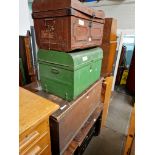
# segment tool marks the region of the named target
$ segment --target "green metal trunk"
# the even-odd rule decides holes
[[[92,49],[83,50],[79,52],[68,53],[55,51],[51,50],[50,51],[41,49],[38,52],[39,71],[40,75],[41,84],[44,91],[51,93],[60,97],[68,101],[70,101],[74,99],[78,96],[91,85],[95,82],[100,78],[101,66],[103,56],[103,52],[101,48],[97,47]]]

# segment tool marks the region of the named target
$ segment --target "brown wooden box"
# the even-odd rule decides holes
[[[51,136],[52,142],[51,140],[52,149],[52,153],[56,155],[59,154],[61,154],[68,146],[75,136],[80,130],[89,117],[94,111],[101,101],[101,94],[102,80],[99,81],[95,83],[95,84],[76,100],[72,102],[68,103],[63,102],[63,104],[58,104],[62,107],[61,108],[65,107],[62,110],[60,109],[56,112],[50,117],[51,131]]]
[[[33,11],[32,15],[34,20],[34,24],[36,35],[36,39],[38,47],[43,49],[52,50],[50,49],[55,50],[67,52],[78,49],[82,49],[90,47],[100,46],[102,43],[103,32],[104,24],[104,16],[105,16],[103,11],[97,11],[90,8],[86,6],[81,4],[82,3],[77,0],[34,0],[32,7]]]
[[[102,61],[102,66],[101,73],[104,77],[111,76],[113,70],[113,66],[115,58],[117,45],[117,42],[110,42],[112,43],[103,44],[102,47],[104,53],[104,57]]]
[[[116,41],[117,39],[117,20],[113,18],[105,18],[105,21],[103,33],[103,43],[108,43],[112,41]]]

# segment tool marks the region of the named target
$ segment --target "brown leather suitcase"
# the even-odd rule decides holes
[[[116,53],[117,43],[118,42],[110,42],[112,43],[103,44],[102,47],[104,54],[104,59],[103,57],[102,64],[101,75],[105,77],[110,76],[112,75],[113,67],[114,62]]]
[[[46,98],[58,104],[59,104],[60,108],[54,113],[50,116],[51,134],[51,140],[52,154],[56,155],[61,154],[63,153],[75,136],[80,130],[90,116],[101,102],[101,91],[103,78],[99,80],[96,83],[88,89],[77,99],[71,102],[66,101],[56,96],[47,93],[41,90],[38,90],[39,87],[40,89],[40,85],[30,85],[26,87],[25,88],[36,93],[37,94]]]
[[[32,7],[33,12],[32,16],[34,20],[34,24],[36,35],[36,39],[38,47],[43,49],[52,50],[50,49],[55,50],[67,52],[78,49],[82,49],[90,47],[100,46],[102,42],[104,23],[104,18],[105,16],[103,11],[100,11],[94,10],[82,4],[77,0],[34,0]]]
[[[113,18],[105,18],[105,21],[103,33],[103,43],[108,43],[114,41],[118,40],[117,39],[117,20]]]

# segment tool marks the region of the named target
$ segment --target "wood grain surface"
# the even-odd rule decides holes
[[[103,94],[102,94],[103,108],[104,106],[103,110],[102,121],[102,127],[104,127],[105,126],[108,113],[110,101],[111,96],[112,84],[113,80],[113,76],[109,77],[108,76],[105,80],[104,84],[107,86],[103,87],[106,89],[101,91],[105,91],[103,96]]]
[[[123,155],[131,155],[132,152],[132,155],[134,155],[135,154],[134,149],[135,145],[134,147],[135,143],[134,145],[135,133],[135,107],[133,107],[130,120],[130,124],[129,125],[127,138],[124,149],[124,151]]]
[[[31,92],[27,90],[20,87],[19,90],[19,134],[23,133],[25,131],[32,126],[35,125],[39,124],[42,121],[58,109],[59,107],[58,105]]]

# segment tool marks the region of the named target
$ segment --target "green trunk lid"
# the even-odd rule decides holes
[[[64,52],[60,52],[52,50],[48,50],[40,49],[38,52],[38,60],[39,62],[50,63],[56,65],[60,65],[58,66],[68,70],[76,70],[88,64],[101,59],[103,58],[103,53],[101,48],[97,47],[97,48],[82,50],[83,51],[68,53]]]

